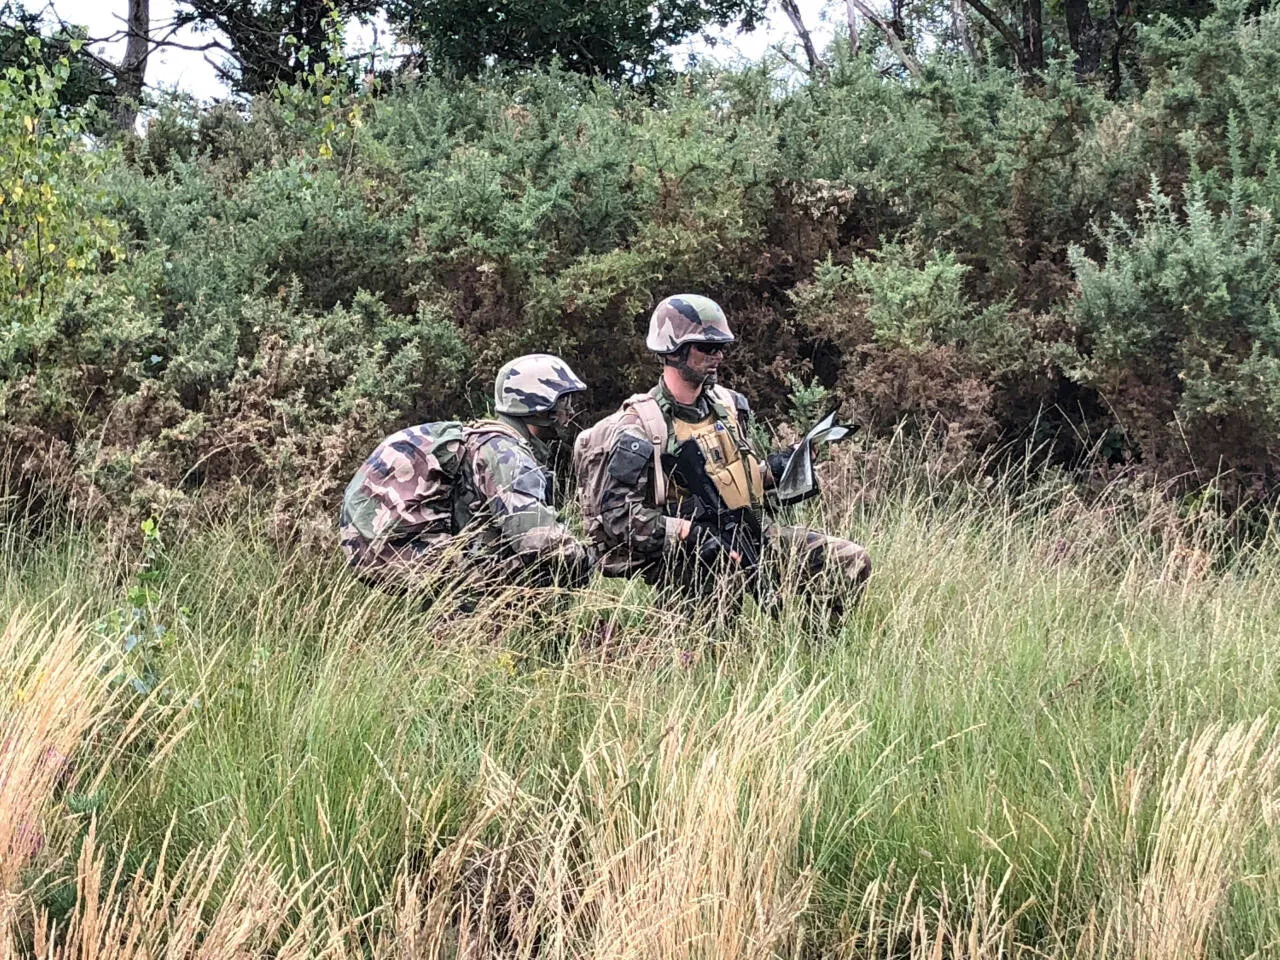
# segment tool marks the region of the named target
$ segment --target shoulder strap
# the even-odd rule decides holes
[[[719,384],[715,384],[708,389],[708,396],[718,420],[731,420],[736,426],[738,423],[734,401],[730,391]]]
[[[623,403],[623,409],[632,411],[636,415],[654,447],[653,461],[654,475],[654,498],[657,505],[665,504],[666,497],[666,479],[661,460],[662,455],[665,451],[669,433],[666,417],[657,399],[650,394],[643,393],[634,395]]]
[[[523,444],[527,444],[526,438],[515,429],[502,421],[485,419],[472,422],[464,425],[463,429],[466,433],[483,434],[500,433]]]

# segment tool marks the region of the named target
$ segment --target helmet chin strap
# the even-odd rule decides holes
[[[674,368],[685,382],[691,386],[696,387],[713,386],[716,382],[716,376],[714,372],[710,374],[702,374],[692,369],[688,361],[690,344],[684,344],[676,352],[665,355],[663,359],[665,364]]]

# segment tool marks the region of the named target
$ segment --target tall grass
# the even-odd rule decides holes
[[[885,460],[867,487],[852,461],[838,465],[820,522],[869,543],[877,570],[863,601],[835,626],[789,600],[776,620],[750,610],[734,625],[679,619],[638,584],[602,582],[578,597],[509,591],[464,617],[367,591],[344,576],[336,558],[276,542],[252,512],[220,517],[173,543],[140,613],[112,618],[131,585],[131,567],[70,527],[38,540],[9,533],[4,554],[3,771],[0,826],[6,953],[73,956],[717,957],[914,957],[1201,958],[1267,956],[1280,952],[1280,743],[1275,642],[1280,551],[1269,533],[1245,546],[1209,505],[1182,506],[1119,484],[1088,501],[1050,479],[965,482]],[[165,639],[124,655],[121,632],[142,626]],[[150,691],[129,684],[143,655],[162,681]]]

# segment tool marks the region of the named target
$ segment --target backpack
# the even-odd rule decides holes
[[[412,426],[386,437],[358,470],[344,492],[340,521],[344,542],[350,537],[371,544],[389,544],[453,533],[453,492],[460,464],[461,446],[469,430],[456,420]],[[412,465],[409,474],[397,480],[397,469],[404,466],[406,460]]]
[[[594,538],[597,522],[602,513],[600,499],[611,454],[624,414],[632,413],[639,419],[641,428],[652,444],[653,495],[655,505],[661,507],[667,500],[667,477],[662,465],[662,455],[668,451],[669,432],[667,418],[657,398],[650,393],[638,393],[624,401],[619,411],[604,418],[579,434],[574,446],[573,469],[579,501],[588,533]],[[709,395],[719,416],[737,425],[735,394],[718,384],[709,387]]]
[[[654,499],[658,506],[666,501],[666,476],[661,464],[661,454],[665,452],[668,435],[666,418],[656,398],[646,392],[629,397],[618,411],[605,417],[579,434],[574,444],[573,471],[580,505],[588,532],[592,534],[602,512],[600,498],[615,440],[625,414],[632,413],[639,419],[641,427],[653,445],[652,465]]]

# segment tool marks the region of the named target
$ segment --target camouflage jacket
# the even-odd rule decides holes
[[[647,437],[637,414],[627,411],[622,414],[615,430],[608,468],[604,474],[600,496],[600,519],[589,532],[600,549],[599,566],[609,576],[622,575],[682,549],[678,511],[673,497],[664,505],[656,505],[653,490],[653,444]],[[691,407],[677,403],[661,382],[649,394],[659,399],[668,422],[668,435],[674,435],[672,424],[675,417],[694,424],[713,414],[714,407],[705,390]],[[749,404],[742,394],[728,390],[733,400],[740,426],[744,431],[751,415]],[[773,468],[776,456],[759,458]]]
[[[456,568],[510,578],[532,575],[534,581],[581,582],[587,571],[586,551],[559,520],[553,505],[550,476],[542,461],[547,451],[518,422],[503,418],[463,425],[454,438],[436,442],[423,427],[412,427],[387,437],[366,461],[348,489],[341,517],[342,546],[352,566],[370,578],[401,587],[412,587],[425,576]]]

